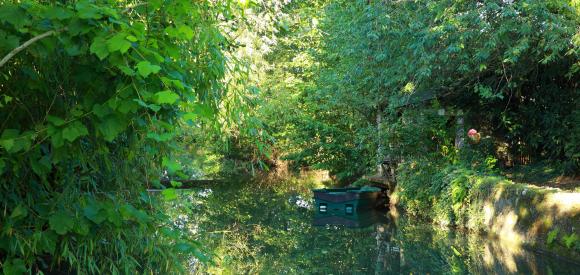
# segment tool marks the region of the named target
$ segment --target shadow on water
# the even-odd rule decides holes
[[[313,206],[312,195],[309,191],[313,186],[289,182],[273,186],[256,184],[223,184],[207,190],[197,190],[183,194],[183,202],[188,200],[185,225],[213,255],[216,265],[196,267],[197,273],[266,274],[471,274],[577,274],[580,266],[564,260],[534,253],[519,246],[473,234],[436,228],[431,225],[401,216],[395,219],[387,213],[377,212],[368,212],[349,219],[316,215]],[[183,218],[184,214],[174,213]]]

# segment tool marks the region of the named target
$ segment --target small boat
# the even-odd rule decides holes
[[[355,215],[359,212],[373,209],[379,205],[382,191],[381,188],[364,186],[366,187],[354,187],[325,189],[315,189],[313,190],[316,207],[316,213],[319,214],[333,216],[351,216]]]

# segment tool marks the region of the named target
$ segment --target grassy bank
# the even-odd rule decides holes
[[[491,234],[503,239],[531,246],[538,249],[554,252],[575,259],[580,259],[580,238],[576,231],[580,226],[580,192],[566,192],[559,189],[537,187],[532,185],[517,183],[489,171],[478,171],[465,166],[453,165],[438,167],[430,163],[422,164],[410,162],[400,166],[399,186],[393,200],[410,214],[427,218],[440,225],[457,227]]]

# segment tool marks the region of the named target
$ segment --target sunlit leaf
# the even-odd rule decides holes
[[[171,91],[167,90],[165,91],[161,91],[156,93],[155,96],[155,100],[157,104],[172,104],[174,103],[180,98],[179,95]]]

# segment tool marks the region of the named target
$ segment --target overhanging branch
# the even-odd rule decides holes
[[[21,51],[28,47],[32,44],[42,39],[55,34],[64,30],[66,29],[64,28],[65,29],[47,31],[47,32],[38,35],[30,39],[10,52],[3,58],[0,61],[0,68],[4,66],[9,60]]]

